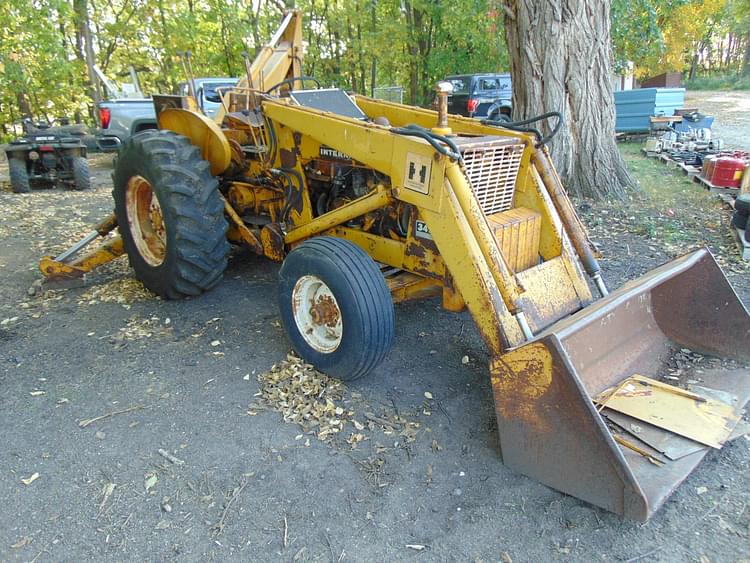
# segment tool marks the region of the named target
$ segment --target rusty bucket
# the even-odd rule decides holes
[[[667,373],[667,362],[675,350],[687,348],[698,353],[750,362],[750,316],[710,253],[704,249],[689,254],[654,270],[581,311],[553,325],[534,340],[492,361],[491,370],[503,463],[551,487],[631,519],[646,521],[700,462],[711,448],[697,443],[672,459],[665,458],[660,447],[626,448],[596,400],[635,374],[659,380]],[[739,415],[750,396],[750,370],[720,371],[701,374],[703,391],[723,395]],[[635,436],[628,441],[642,443]],[[650,426],[641,422],[635,428]]]

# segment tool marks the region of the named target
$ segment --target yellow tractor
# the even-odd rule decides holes
[[[609,294],[583,228],[538,135],[446,114],[447,84],[438,85],[438,112],[348,94],[341,89],[307,88],[311,80],[302,76],[301,15],[293,10],[253,62],[246,61],[246,77],[223,94],[223,105],[213,121],[200,113],[190,98],[155,96],[160,129],[137,134],[121,148],[114,171],[114,213],[83,240],[57,258],[45,257],[39,267],[52,280],[79,276],[125,252],[143,285],[167,299],[195,296],[213,287],[221,279],[232,243],[245,246],[281,264],[277,297],[284,328],[297,354],[324,372],[347,381],[372,373],[387,355],[394,338],[394,302],[439,295],[446,310],[469,310],[492,357],[490,365],[503,463],[552,487],[619,514],[644,521],[651,516],[710,449],[725,443],[750,394],[750,377],[703,383],[732,393],[733,405],[661,382],[670,354],[679,347],[750,362],[750,317],[709,252],[703,249],[678,259]],[[617,417],[629,416],[667,441],[680,438],[695,444],[689,454],[671,459],[656,442],[626,432]],[[99,248],[83,255],[82,248],[101,236],[107,237]],[[688,429],[658,422],[666,412]],[[709,420],[713,435],[700,435]]]

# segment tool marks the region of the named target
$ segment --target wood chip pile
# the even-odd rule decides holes
[[[271,370],[258,376],[261,388],[257,394],[268,407],[282,414],[284,421],[299,424],[306,433],[314,430],[319,440],[325,441],[342,431],[344,423],[355,414],[336,403],[343,400],[345,386],[341,381],[329,377],[319,372],[296,356],[289,354],[286,360],[272,366]],[[250,406],[251,415],[257,406]]]

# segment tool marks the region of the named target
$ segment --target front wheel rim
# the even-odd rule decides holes
[[[343,334],[343,326],[340,308],[332,292],[325,282],[313,275],[305,275],[298,279],[292,291],[292,311],[297,328],[307,345],[321,353],[332,353],[340,346]]]
[[[149,181],[139,175],[129,178],[126,189],[125,204],[130,234],[139,254],[147,264],[153,267],[160,266],[166,258],[167,238],[161,207]]]

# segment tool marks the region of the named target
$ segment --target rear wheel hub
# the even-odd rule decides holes
[[[127,183],[125,200],[127,216],[131,235],[138,251],[141,256],[150,266],[155,267],[163,264],[166,254],[167,236],[161,207],[149,181],[142,176],[137,175],[130,178]]]

